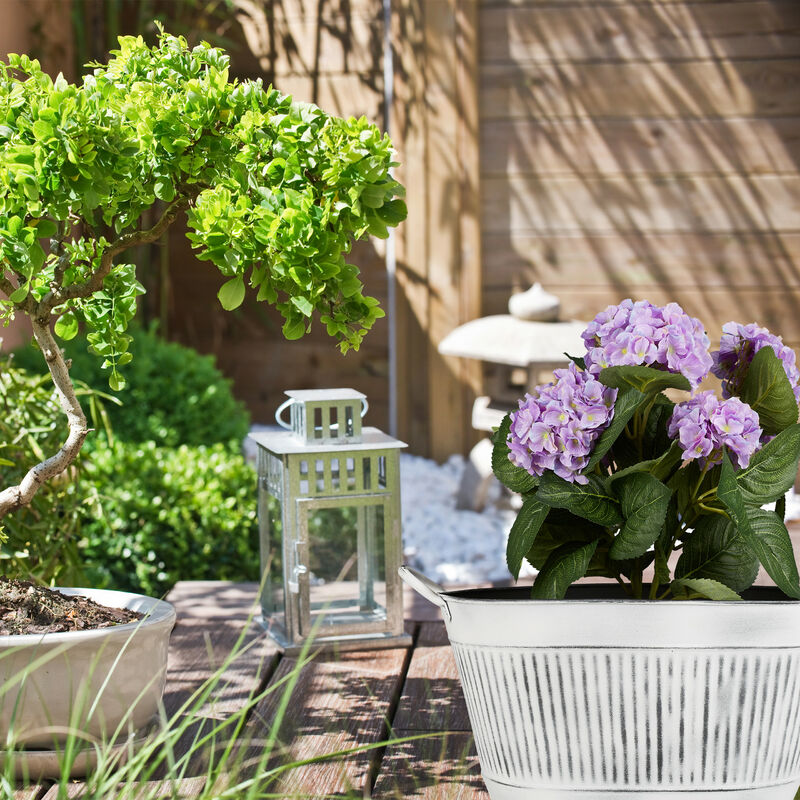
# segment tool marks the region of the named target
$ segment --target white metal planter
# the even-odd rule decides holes
[[[557,800],[580,797],[586,800],[724,798],[728,800],[792,800],[800,782],[800,603],[785,600],[777,590],[758,588],[748,592],[745,602],[657,602],[611,599],[615,587],[575,586],[572,599],[561,601],[531,601],[527,588],[447,591],[405,566],[400,577],[442,610],[461,678],[484,780],[492,800]]]
[[[107,606],[132,609],[146,615],[143,620],[100,629],[0,637],[0,719],[1,749],[15,746],[56,751],[70,729],[89,744],[107,741],[119,730],[118,743],[144,729],[157,713],[166,681],[168,641],[176,616],[173,606],[163,601],[141,595],[117,591],[85,589],[59,589],[66,594],[80,594]]]

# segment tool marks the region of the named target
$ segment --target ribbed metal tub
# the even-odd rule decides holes
[[[463,686],[483,776],[492,800],[562,800],[568,797],[602,800],[625,797],[678,800],[702,798],[792,800],[800,782],[800,604],[769,588],[750,589],[744,602],[656,602],[613,599],[616,587],[594,586],[575,587],[567,601],[530,601],[528,588],[476,590],[448,592],[405,566],[400,576],[421,594],[441,607]]]

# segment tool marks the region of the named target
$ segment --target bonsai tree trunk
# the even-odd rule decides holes
[[[69,432],[67,439],[57,453],[30,468],[19,484],[0,491],[0,521],[8,514],[30,503],[40,486],[48,480],[60,474],[74,461],[88,433],[86,418],[75,392],[64,357],[53,336],[48,323],[32,318],[33,334],[43,354],[56,389],[61,407],[68,419]]]

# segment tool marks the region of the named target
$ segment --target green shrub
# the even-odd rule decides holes
[[[78,547],[86,502],[95,494],[92,485],[83,480],[84,457],[79,457],[65,474],[44,485],[29,506],[5,518],[2,525],[3,540],[0,549],[0,572],[10,576],[52,584],[80,584],[83,580]],[[0,487],[17,484],[32,465],[49,453],[55,452],[67,438],[67,424],[60,407],[49,375],[40,375],[11,366],[0,357]],[[78,384],[75,390],[86,406],[95,427],[104,425],[103,410],[96,395],[86,385]]]
[[[83,556],[92,584],[160,596],[178,580],[259,580],[259,551],[256,506],[256,473],[240,455],[230,453],[223,444],[194,447],[162,448],[151,442],[135,444],[117,440],[111,447],[102,439],[97,442],[85,464],[86,479],[96,487],[98,495],[91,518],[84,520],[83,534],[85,538]]]
[[[127,387],[113,393],[122,403],[118,406],[108,407],[108,414],[115,437],[131,442],[155,441],[159,446],[202,445],[223,442],[238,450],[249,428],[249,416],[243,405],[232,396],[230,382],[217,369],[213,356],[201,355],[194,350],[162,339],[153,331],[135,327],[130,350],[134,358],[126,367]],[[94,387],[107,387],[109,373],[101,368],[102,360],[88,351],[85,338],[81,337],[64,344],[65,355],[72,360],[71,377]],[[15,364],[39,372],[44,371],[44,360],[38,350],[32,344],[14,352]]]

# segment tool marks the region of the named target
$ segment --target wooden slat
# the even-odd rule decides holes
[[[26,788],[20,788],[15,790],[12,796],[12,800],[38,800],[44,796],[47,789],[45,784],[38,784],[36,785],[32,785]]]
[[[145,782],[132,791],[128,785],[120,787],[120,797],[124,788],[128,790],[124,795],[127,800],[180,800],[190,800],[199,796],[203,790],[206,782],[204,777],[198,777],[174,781],[157,781]],[[78,800],[90,796],[96,799],[98,794],[82,783],[71,783],[61,787],[53,785],[42,800]]]
[[[330,16],[322,20],[315,15],[303,16],[291,16],[282,11],[280,4],[275,4],[271,14],[267,7],[254,5],[247,10],[236,14],[246,39],[249,50],[258,61],[262,70],[274,76],[278,85],[286,75],[306,76],[373,72],[381,61],[383,28],[381,15],[362,16],[357,14]]]
[[[633,292],[624,288],[599,290],[595,288],[585,289],[565,286],[556,288],[561,301],[562,317],[567,319],[590,320],[609,304],[620,302],[623,298],[645,299],[659,306],[672,301],[679,303],[687,313],[697,317],[703,322],[712,342],[718,341],[723,323],[733,320],[744,323],[756,322],[783,338],[789,344],[800,342],[800,315],[796,312],[800,304],[800,289],[764,290],[755,287],[742,289],[719,287],[698,290],[659,286]],[[508,291],[492,290],[485,293],[487,302],[486,313],[507,313]]]
[[[442,736],[411,741],[388,747],[381,765],[381,771],[371,797],[375,800],[404,800],[412,798],[416,800],[490,800],[480,775],[480,769],[471,733],[450,732]]]
[[[301,667],[288,709],[277,737],[282,746],[272,763],[277,765],[320,756],[383,740],[387,733],[387,718],[400,690],[407,652],[404,648],[382,651],[343,653],[337,658],[323,654]],[[283,775],[278,784],[269,790],[279,795],[327,796],[353,790],[361,794],[368,785],[378,751],[373,750],[295,768]],[[256,767],[273,724],[283,691],[279,688],[259,705],[246,730],[244,739],[251,746],[244,763],[252,769]],[[284,657],[272,679],[273,686],[297,669],[297,660]]]
[[[773,119],[671,120],[641,117],[627,120],[552,119],[496,120],[481,127],[481,172],[485,176],[526,174],[544,176],[566,174],[592,175],[602,173],[648,174],[657,173],[769,173],[796,172],[800,164],[800,118]]]
[[[548,63],[529,67],[486,65],[481,70],[481,119],[572,117],[619,117],[794,116],[800,115],[800,93],[796,89],[800,76],[800,59],[744,60],[733,62],[710,61],[633,63],[561,64]]]
[[[395,735],[424,731],[453,731],[470,732],[471,728],[455,662],[443,622],[423,622],[420,628],[398,707],[393,723]]]
[[[759,231],[733,234],[699,233],[641,234],[636,232],[555,234],[514,232],[485,234],[484,290],[524,290],[537,280],[547,288],[559,290],[563,287],[644,289],[655,286],[670,288],[730,287],[793,288],[800,286],[800,233],[779,234]]]
[[[427,331],[429,322],[427,259],[428,237],[420,233],[426,230],[430,218],[427,191],[421,168],[426,162],[426,88],[424,14],[424,0],[410,0],[404,3],[392,3],[391,33],[393,50],[396,54],[394,101],[391,108],[391,125],[394,144],[398,151],[397,177],[407,188],[408,218],[398,230],[396,238],[397,282],[395,321],[397,340],[397,435],[409,444],[413,453],[429,455],[430,423],[427,411],[429,380]]]
[[[775,2],[660,3],[619,6],[557,4],[548,6],[530,5],[500,8],[484,5],[481,12],[482,50],[481,55],[484,62],[507,62],[625,60],[672,60],[794,57],[800,50],[800,6],[794,1]]]
[[[764,229],[772,231],[800,231],[800,174],[780,176],[666,176],[658,178],[612,176],[596,178],[559,177],[543,180],[519,176],[484,179],[482,195],[482,218],[484,231],[490,234],[503,231],[572,232],[720,232]]]
[[[258,0],[236,0],[235,6],[237,17],[240,12],[252,15],[257,13],[266,17],[269,24],[269,18],[279,16],[290,20],[301,19],[319,20],[325,24],[338,21],[343,18],[373,18],[382,16],[382,8],[372,0],[326,0],[322,4],[316,0],[283,0],[279,3],[266,4]]]
[[[433,737],[390,746],[383,759],[373,795],[377,798],[458,798],[462,800],[489,800],[480,776],[465,703],[453,655],[442,621],[421,623],[393,726],[393,735],[398,738],[427,733]]]

